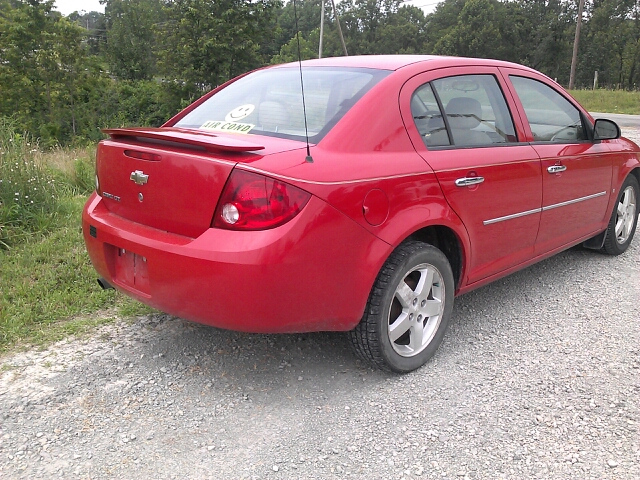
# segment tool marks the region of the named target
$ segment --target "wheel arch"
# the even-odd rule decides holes
[[[421,228],[410,234],[403,242],[411,240],[420,241],[431,245],[442,251],[449,261],[452,270],[457,291],[462,285],[463,274],[465,270],[465,260],[466,258],[464,245],[462,240],[455,230],[445,225],[430,225]]]
[[[630,189],[634,190],[634,195],[637,197],[640,184],[640,170],[637,166],[629,171],[618,189],[612,212],[606,229],[604,233],[604,238],[600,250],[607,254],[616,256],[625,252],[632,241],[637,226],[638,216],[638,206],[636,197],[635,214],[630,218],[626,217],[628,212],[624,212],[621,220],[620,217],[620,207],[615,205],[620,205],[625,189]],[[624,210],[627,210],[625,205]]]
[[[640,165],[638,165],[630,171],[630,174],[635,176],[638,181],[639,185],[640,183]]]
[[[618,191],[629,176],[633,175],[640,185],[640,154],[635,152],[630,155],[627,151],[619,161],[614,160],[613,171],[613,175],[611,181],[611,190],[609,203],[603,221],[603,229],[606,230],[606,226],[612,214],[616,204],[616,200],[618,196]]]

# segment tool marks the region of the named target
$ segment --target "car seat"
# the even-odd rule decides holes
[[[475,99],[467,97],[453,97],[446,105],[445,110],[452,134],[455,145],[469,146],[470,145],[487,145],[493,143],[491,139],[485,132],[472,130],[480,125],[482,118],[482,110],[480,102]]]

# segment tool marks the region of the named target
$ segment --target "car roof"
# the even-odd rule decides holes
[[[397,70],[410,65],[428,62],[428,70],[446,67],[475,65],[478,66],[499,66],[525,69],[530,70],[520,65],[499,60],[489,59],[444,56],[428,55],[361,55],[359,56],[351,56],[331,57],[320,59],[305,60],[301,62],[303,67],[314,67],[318,66],[327,67],[351,67],[370,68],[388,70]],[[276,66],[276,68],[298,66],[298,62],[293,62]]]

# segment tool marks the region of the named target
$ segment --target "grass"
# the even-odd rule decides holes
[[[85,251],[80,228],[80,213],[86,197],[76,196],[68,200],[68,214],[54,231],[37,240],[31,239],[9,250],[0,251],[0,351],[24,344],[43,344],[85,331],[89,328],[110,321],[123,311],[130,315],[149,313],[149,308],[112,290],[104,291],[98,287],[95,273]]]
[[[571,90],[569,93],[584,107],[591,112],[613,113],[624,114],[640,115],[640,91],[609,90],[605,89],[598,89],[596,90]]]
[[[0,189],[0,352],[23,346],[43,344],[89,330],[94,326],[108,322],[119,315],[149,314],[151,309],[112,290],[104,291],[97,286],[96,276],[85,250],[81,230],[81,211],[93,184],[93,148],[43,152],[25,136],[4,135],[0,124],[0,176],[5,189]]]
[[[45,168],[37,159],[38,148],[28,137],[11,134],[0,123],[0,248],[9,248],[12,244],[22,242],[32,234],[47,232],[56,225],[58,215],[62,206],[59,200],[61,193],[52,170]]]
[[[0,352],[23,346],[44,344],[75,334],[85,332],[118,316],[129,316],[151,313],[151,309],[112,290],[103,291],[95,283],[96,274],[85,251],[80,225],[81,210],[94,185],[93,163],[94,148],[60,149],[43,152],[29,136],[16,134],[10,121],[0,118]],[[574,90],[570,92],[587,110],[608,113],[640,114],[640,92],[601,90]]]

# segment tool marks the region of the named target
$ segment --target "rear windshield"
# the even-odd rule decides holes
[[[242,78],[212,96],[176,123],[174,127],[206,129],[211,131],[266,135],[297,140],[305,140],[305,130],[300,73],[297,67],[285,67],[256,71]],[[353,68],[311,67],[303,69],[304,92],[309,140],[316,144],[370,88],[391,72],[385,70]]]

